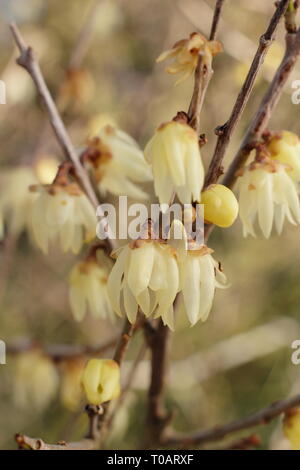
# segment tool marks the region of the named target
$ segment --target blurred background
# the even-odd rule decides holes
[[[116,123],[144,146],[158,124],[171,119],[179,110],[187,110],[193,87],[192,78],[174,88],[175,78],[164,73],[164,64],[155,65],[155,60],[159,53],[196,30],[208,35],[215,0],[46,0],[0,0],[0,77],[7,86],[7,105],[0,105],[0,207],[5,197],[1,177],[11,176],[10,194],[12,211],[26,211],[26,198],[20,189],[25,177],[17,168],[31,166],[36,177],[43,182],[49,182],[62,155],[40,106],[31,79],[14,63],[17,56],[7,24],[13,20],[18,23],[27,42],[37,51],[45,78],[61,110],[74,144],[79,148],[103,123]],[[191,328],[181,319],[172,340],[167,406],[175,411],[174,425],[180,432],[213,426],[255,411],[271,402],[300,391],[300,367],[291,363],[291,343],[300,337],[300,263],[299,244],[300,228],[286,224],[282,236],[273,235],[270,240],[242,238],[241,225],[237,221],[231,229],[213,231],[210,243],[230,282],[230,288],[217,292],[213,309],[207,322]],[[13,221],[0,246],[0,339],[7,343],[7,365],[0,365],[0,449],[16,448],[13,437],[16,432],[24,432],[51,442],[80,438],[85,431],[86,419],[82,412],[83,403],[78,384],[80,373],[86,357],[76,353],[78,348],[108,346],[100,351],[101,357],[111,357],[111,345],[122,324],[96,320],[89,314],[81,324],[74,321],[68,301],[68,274],[76,258],[53,250],[47,258],[36,248],[18,222],[19,216],[17,222]],[[265,30],[274,9],[274,1],[227,0],[225,6],[218,36],[225,50],[214,59],[215,72],[208,91],[202,117],[202,132],[206,133],[209,142],[201,151],[205,164],[209,163],[215,143],[214,128],[226,121],[257,47],[259,37]],[[137,354],[142,359],[136,372],[132,387],[115,417],[107,444],[110,449],[138,449],[143,431],[149,372],[148,356],[142,348],[142,333],[138,332],[132,341],[122,373],[125,384]],[[226,157],[225,166],[230,162],[284,52],[284,26],[280,25],[276,40],[268,53],[253,94],[235,133]],[[299,108],[291,102],[292,81],[300,78],[299,66],[290,78],[272,120],[272,130],[286,129],[299,133]],[[265,448],[288,448],[278,420],[258,430]],[[66,353],[62,361],[57,351]]]

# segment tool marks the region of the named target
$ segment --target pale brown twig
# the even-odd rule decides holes
[[[221,165],[232,134],[240,118],[247,103],[254,85],[255,79],[262,64],[267,51],[272,42],[277,27],[288,6],[289,0],[281,0],[272,18],[266,31],[260,38],[259,45],[251,65],[244,83],[238,96],[228,121],[223,125],[216,128],[216,132],[218,138],[214,153],[205,180],[205,186],[216,182],[222,173],[221,169]]]
[[[297,395],[291,398],[278,401],[264,408],[257,412],[246,417],[221,426],[217,426],[211,429],[199,431],[186,436],[174,435],[166,436],[163,440],[163,445],[185,445],[183,446],[199,445],[208,442],[219,440],[232,433],[253,427],[267,424],[274,419],[283,413],[292,408],[300,405],[300,395]]]
[[[202,108],[207,89],[210,81],[213,74],[213,69],[204,62],[201,54],[199,54],[197,65],[195,72],[194,79],[194,88],[191,100],[189,107],[188,114],[189,125],[196,131],[199,136],[200,133],[200,115]],[[214,39],[216,35],[219,22],[223,5],[225,0],[216,0],[216,4],[213,17],[213,21],[211,29],[210,38]]]
[[[39,64],[36,59],[32,48],[27,46],[19,30],[15,24],[11,24],[10,28],[20,53],[17,63],[27,71],[31,77],[35,85],[40,98],[47,112],[51,125],[59,143],[61,146],[67,159],[73,163],[78,178],[83,188],[93,204],[96,208],[98,205],[98,201],[91,183],[85,170],[81,164],[75,149],[70,139],[64,124],[59,114],[55,104],[44,79]]]
[[[237,172],[244,164],[248,156],[252,144],[259,139],[265,129],[282,93],[283,88],[295,65],[300,52],[300,29],[296,34],[287,34],[286,39],[286,51],[281,63],[265,95],[257,112],[252,121],[244,139],[236,155],[227,172],[223,182],[226,186],[231,187],[234,185],[237,177]]]
[[[112,338],[106,342],[97,346],[92,346],[61,344],[42,345],[38,341],[30,340],[25,340],[27,339],[12,341],[6,345],[6,350],[7,354],[16,355],[33,350],[38,350],[54,361],[57,362],[74,359],[86,356],[98,356],[110,349],[117,343],[117,338]]]

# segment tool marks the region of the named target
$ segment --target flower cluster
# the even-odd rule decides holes
[[[196,247],[189,243],[185,233],[180,240],[159,240],[141,239],[129,244],[116,252],[117,260],[108,279],[108,292],[113,309],[120,316],[127,315],[130,322],[134,323],[139,309],[147,317],[152,316],[156,318],[161,317],[162,321],[172,329],[174,329],[174,311],[173,307],[175,299],[178,293],[182,294],[181,310],[187,315],[192,325],[200,319],[204,321],[207,317],[210,311],[214,295],[215,287],[221,286],[215,276],[220,272],[219,265],[212,258],[210,249],[205,246]],[[182,225],[179,221],[175,221],[170,232],[174,232],[174,224]],[[180,231],[184,232],[183,225]]]
[[[300,224],[300,209],[297,184],[300,180],[299,166],[300,148],[300,144],[298,138],[293,134],[288,132],[284,132],[270,138],[256,149],[256,155],[254,160],[245,167],[238,179],[240,217],[243,224],[244,237],[250,234],[255,237],[255,225],[256,219],[263,234],[267,239],[270,235],[274,224],[279,235],[282,231],[284,221],[286,217],[291,224]]]
[[[92,204],[76,182],[62,183],[58,181],[50,185],[33,186],[31,190],[37,194],[32,213],[32,224],[33,232],[36,242],[44,253],[48,252],[49,243],[58,240],[63,251],[71,251],[75,254],[79,252],[83,244],[92,240],[96,234],[96,214]]]

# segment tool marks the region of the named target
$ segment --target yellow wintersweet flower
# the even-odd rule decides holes
[[[54,397],[58,389],[59,379],[57,371],[52,361],[40,351],[36,350],[30,350],[19,355],[16,360],[16,368],[14,376],[13,393],[13,397],[17,406],[23,409],[34,407],[39,410],[44,409]]]
[[[173,304],[179,287],[179,275],[176,257],[173,248],[162,241],[156,240],[145,240],[139,239],[123,247],[116,253],[117,259],[108,279],[108,293],[112,307],[117,314],[121,316],[126,315],[131,323],[135,322],[139,307],[146,317],[154,314],[155,317],[161,317],[164,323],[172,329],[174,320]]]
[[[201,190],[204,182],[204,170],[200,152],[197,134],[190,126],[184,123],[176,121],[172,121],[161,125],[146,146],[145,151],[145,157],[148,162],[152,164],[154,179],[154,184],[155,192],[158,197],[161,204],[169,204],[173,193],[176,193],[181,202],[188,204],[192,201],[200,201]]]
[[[218,226],[223,227],[228,227],[232,225],[236,219],[238,214],[238,203],[236,198],[232,191],[228,188],[223,185],[219,184],[211,184],[206,190],[202,192],[201,197],[201,203],[204,204],[204,217],[206,222],[212,223]]]
[[[283,131],[279,133],[272,136],[267,146],[268,149],[271,154],[272,158],[278,161],[291,167],[291,171],[289,171],[289,175],[296,181],[300,181],[300,141],[299,137],[295,134],[291,132],[287,131]]]
[[[89,403],[94,405],[98,405],[116,398],[120,395],[120,369],[118,364],[114,360],[104,359],[91,359],[87,364],[83,373],[82,381],[83,387]]]
[[[199,54],[201,55],[206,66],[211,67],[212,57],[221,51],[222,47],[220,41],[209,41],[202,34],[193,32],[189,38],[178,41],[171,49],[160,54],[156,61],[161,62],[167,59],[173,59],[173,64],[165,69],[167,73],[172,74],[183,73],[182,77],[175,83],[177,84],[188,78],[193,73],[197,66]]]
[[[82,154],[82,160],[88,164],[92,169],[100,193],[104,195],[108,192],[117,196],[124,195],[136,199],[146,199],[148,196],[146,192],[139,187],[137,183],[142,183],[153,180],[150,166],[146,163],[143,153],[134,139],[124,132],[110,125],[106,125],[99,131],[98,136],[90,140],[87,147]]]
[[[37,244],[45,254],[48,252],[48,246],[51,241],[58,239],[64,252],[71,250],[74,253],[78,253],[84,243],[93,239],[96,235],[96,227],[97,223],[96,214],[92,204],[80,187],[74,182],[66,184],[61,184],[57,181],[50,185],[32,186],[32,191],[38,194],[34,202],[32,213],[32,225],[34,237]]]
[[[283,425],[283,432],[290,442],[293,450],[300,450],[300,409],[298,408],[296,409],[292,409],[287,412],[284,418]]]
[[[104,318],[111,317],[112,313],[108,297],[107,288],[107,281],[109,273],[112,267],[112,263],[110,259],[106,257],[108,259],[102,261],[97,259],[94,257],[89,257],[85,260],[78,263],[74,266],[70,274],[69,283],[70,284],[69,293],[70,304],[75,318],[78,321],[82,321],[86,313],[87,307],[89,307],[90,312],[97,318]],[[105,257],[104,253],[102,258]]]
[[[264,236],[269,239],[274,222],[278,234],[281,234],[285,217],[293,224],[300,224],[300,208],[296,185],[289,175],[290,167],[269,157],[265,157],[260,161],[254,161],[244,169],[243,174],[238,178],[239,198],[239,213],[243,226],[244,237],[250,234],[255,237],[254,224],[257,216],[259,226]]]

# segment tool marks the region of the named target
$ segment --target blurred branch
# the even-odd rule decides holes
[[[219,440],[228,435],[229,434],[256,426],[265,425],[276,418],[283,413],[292,408],[300,405],[300,394],[291,398],[275,402],[257,412],[246,417],[232,422],[222,426],[218,426],[207,430],[202,430],[186,436],[175,435],[166,436],[163,440],[163,445],[185,445],[183,446],[199,445],[206,442]]]
[[[188,112],[189,124],[197,132],[198,136],[200,132],[200,115],[204,100],[207,89],[210,81],[213,74],[212,68],[205,63],[201,54],[199,54],[197,65],[195,72],[194,83],[194,88],[192,97]],[[213,17],[213,21],[210,34],[210,41],[215,39],[219,22],[223,5],[225,0],[216,0],[216,4]]]
[[[223,184],[229,187],[233,186],[237,177],[237,171],[244,165],[254,142],[260,138],[267,125],[274,110],[280,98],[283,88],[297,61],[300,51],[300,29],[295,33],[287,33],[286,38],[286,51],[281,63],[266,93],[263,98],[259,108],[252,121],[244,139],[238,151],[225,176]]]
[[[96,17],[97,11],[103,0],[93,0],[89,10],[86,17],[80,30],[72,52],[69,62],[68,69],[78,69],[81,65],[89,49],[90,44],[92,39],[94,27],[97,16]]]
[[[261,443],[261,438],[257,434],[253,434],[249,436],[238,440],[233,442],[220,450],[248,450],[252,448],[256,448],[260,447]]]
[[[221,165],[227,148],[232,134],[240,118],[247,103],[254,85],[255,79],[262,64],[267,51],[272,42],[277,27],[281,19],[285,12],[290,0],[281,0],[278,4],[277,8],[272,18],[266,31],[260,38],[259,45],[244,83],[235,103],[228,121],[223,125],[216,128],[215,132],[218,136],[218,138],[214,153],[208,171],[206,175],[205,186],[216,182],[222,173]]]
[[[14,437],[20,449],[25,450],[95,450],[97,447],[93,439],[84,439],[80,441],[76,442],[66,443],[65,441],[61,441],[56,444],[49,444],[45,443],[42,439],[38,438],[32,438],[28,436],[22,434],[18,434]]]
[[[71,345],[63,344],[41,345],[38,341],[23,340],[19,340],[9,343],[6,347],[7,354],[16,355],[32,350],[37,349],[41,351],[55,362],[59,362],[85,356],[98,356],[110,349],[116,344],[118,338],[112,338],[106,342],[97,346],[89,346]]]

